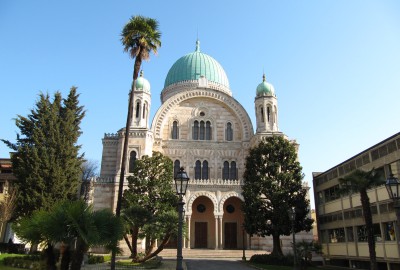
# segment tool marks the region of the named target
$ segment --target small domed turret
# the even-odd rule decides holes
[[[275,96],[275,91],[273,85],[267,82],[265,78],[265,74],[263,74],[263,82],[258,85],[256,89],[256,95],[257,97],[262,96]]]
[[[143,71],[140,72],[140,76],[141,77],[137,78],[135,87],[136,91],[143,91],[149,93],[150,93],[150,85],[149,81],[144,78],[143,75]]]

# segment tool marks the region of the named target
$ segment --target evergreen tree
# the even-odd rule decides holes
[[[312,227],[313,220],[308,217],[309,211],[309,202],[306,197],[308,191],[302,187],[302,178],[303,180],[302,168],[297,160],[297,153],[294,145],[286,139],[280,136],[273,136],[265,138],[258,146],[250,149],[249,154],[246,159],[246,167],[244,175],[244,179],[243,194],[244,198],[243,209],[245,217],[245,229],[250,235],[268,236],[272,235],[273,239],[273,254],[282,255],[282,251],[280,245],[280,235],[290,235],[292,231],[292,224],[288,214],[290,210],[295,207],[296,216],[294,224],[296,233],[303,230],[309,231]]]
[[[83,161],[83,155],[79,154],[80,146],[77,141],[81,133],[80,126],[81,121],[85,114],[83,107],[79,105],[76,87],[72,87],[67,98],[63,100],[60,92],[55,92],[53,101],[48,94],[41,93],[35,107],[27,117],[17,115],[16,124],[20,131],[17,135],[17,143],[1,140],[16,152],[12,157],[13,172],[17,179],[14,183],[18,191],[18,198],[14,218],[29,215],[36,209],[48,209],[58,201],[65,199],[76,199],[81,172],[80,168]]]
[[[154,256],[161,251],[172,235],[176,235],[176,231],[178,223],[178,218],[176,210],[177,201],[178,199],[172,186],[173,172],[172,173],[173,166],[172,161],[167,157],[158,152],[153,152],[153,157],[145,156],[140,159],[135,161],[135,166],[132,175],[128,177],[128,189],[124,190],[122,215],[128,228],[127,233],[124,238],[130,248],[133,260],[137,261],[144,261]],[[146,246],[145,257],[140,260],[136,249],[138,238],[146,237]],[[161,239],[159,246],[154,253],[152,251],[155,247],[156,239]],[[128,235],[131,236],[132,242],[129,241]]]

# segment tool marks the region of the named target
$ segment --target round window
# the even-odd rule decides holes
[[[205,114],[202,110],[202,112],[200,112],[200,116],[205,116]]]
[[[201,204],[200,204],[198,205],[197,206],[197,210],[200,214],[201,213],[205,212],[206,208],[205,205]]]
[[[227,204],[226,211],[229,213],[233,213],[235,210],[234,206],[230,204],[228,206]]]

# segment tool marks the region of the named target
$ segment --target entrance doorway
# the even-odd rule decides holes
[[[195,242],[194,244],[195,248],[207,248],[207,234],[208,236],[207,229],[207,222],[195,222]]]
[[[237,249],[237,223],[235,222],[226,222],[224,226],[224,231],[225,231],[224,235],[225,237],[225,241],[224,248],[227,249]]]

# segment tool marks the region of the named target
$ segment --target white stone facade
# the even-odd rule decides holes
[[[275,134],[283,135],[278,129],[278,107],[275,95],[256,96],[255,103],[257,126],[255,134],[249,115],[239,102],[234,98],[227,86],[209,81],[203,75],[197,79],[181,81],[165,87],[161,94],[162,104],[155,114],[150,129],[148,123],[148,113],[151,103],[150,89],[135,91],[133,119],[129,134],[129,157],[140,158],[144,155],[151,155],[152,151],[158,151],[171,158],[176,169],[183,165],[190,178],[187,194],[184,199],[185,220],[188,224],[189,236],[184,243],[184,248],[240,249],[245,241],[246,248],[270,250],[272,246],[272,239],[244,236],[242,231],[243,217],[240,204],[243,200],[241,189],[243,182],[242,177],[245,167],[245,159],[251,146],[256,145],[261,138]],[[93,200],[95,209],[108,208],[115,209],[123,145],[124,129],[120,129],[117,134],[105,134],[103,141],[103,150],[101,166],[101,175],[94,184]],[[283,237],[284,248],[289,246],[289,237]],[[312,240],[312,234],[309,234],[308,238]]]

